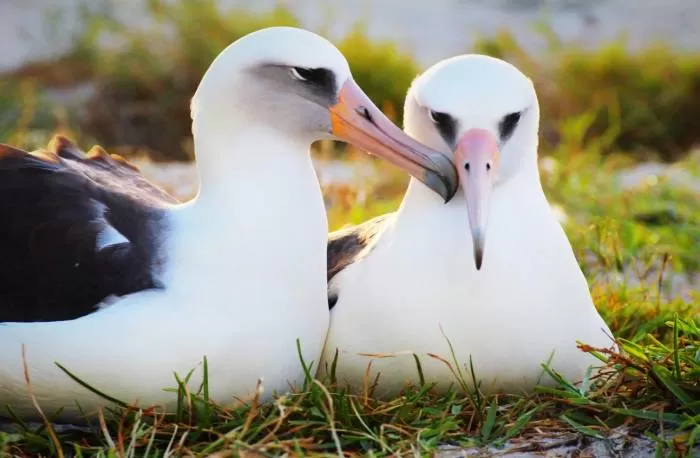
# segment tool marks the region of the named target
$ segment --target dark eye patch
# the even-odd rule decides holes
[[[454,118],[447,113],[434,111],[435,110],[428,110],[428,115],[442,137],[448,145],[453,145],[455,141],[456,129],[456,122]]]
[[[260,81],[259,87],[265,87],[267,91],[277,91],[281,94],[292,95],[292,94],[324,107],[328,107],[336,103],[338,98],[337,78],[334,72],[328,68],[303,67],[293,66],[283,62],[268,61],[259,63],[249,68],[250,77],[255,81]],[[257,88],[257,85],[252,85],[252,90]]]
[[[515,112],[507,115],[503,117],[499,124],[499,130],[500,138],[502,142],[506,141],[513,133],[519,122],[521,118],[522,112]]]
[[[334,89],[335,83],[335,76],[331,70],[324,68],[315,68],[293,67],[293,71],[298,79],[302,82],[322,88],[331,90]]]

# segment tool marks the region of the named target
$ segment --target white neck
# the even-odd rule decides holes
[[[327,221],[321,191],[309,153],[310,139],[292,138],[265,127],[233,122],[207,124],[205,119],[194,127],[198,169],[201,176],[199,193],[195,199],[173,212],[171,243],[166,255],[170,268],[163,273],[163,281],[172,293],[181,286],[183,291],[227,289],[237,272],[245,272],[247,277],[261,280],[238,286],[237,296],[256,295],[257,283],[289,280],[294,284],[302,267],[299,258],[313,259],[314,264],[325,251]],[[199,286],[193,284],[195,277],[204,283]],[[236,125],[244,125],[243,129],[230,128]]]

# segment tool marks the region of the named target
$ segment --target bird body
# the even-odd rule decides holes
[[[537,131],[539,112],[533,84],[514,67],[498,59],[469,54],[440,62],[416,79],[406,98],[405,130],[417,139],[437,149],[453,151],[462,187],[447,205],[434,197],[422,184],[412,180],[397,212],[356,228],[347,228],[329,237],[329,296],[332,307],[330,327],[319,374],[327,375],[337,354],[334,370],[338,384],[356,389],[380,376],[374,392],[377,396],[396,395],[409,381],[416,384],[423,378],[443,390],[476,379],[483,391],[528,391],[538,383],[547,384],[553,382],[541,366],[546,363],[569,379],[580,381],[598,360],[577,348],[577,341],[600,347],[611,346],[611,332],[594,307],[587,283],[564,231],[550,207],[540,183],[537,165]],[[414,356],[420,360],[421,374]]]

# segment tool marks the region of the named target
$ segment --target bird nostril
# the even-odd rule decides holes
[[[464,168],[468,173],[470,169],[470,164],[468,162],[464,164]]]
[[[369,108],[363,107],[365,106],[361,106],[356,109],[357,112],[360,116],[368,121],[372,122],[373,120],[372,116],[368,109]]]
[[[486,170],[489,171],[491,170],[491,164],[492,163],[488,162],[486,164]]]

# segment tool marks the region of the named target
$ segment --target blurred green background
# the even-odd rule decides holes
[[[534,80],[542,108],[541,141],[542,181],[551,203],[555,206],[593,285],[602,285],[655,284],[672,296],[695,302],[700,261],[699,197],[700,193],[700,155],[694,147],[700,143],[700,34],[697,30],[700,8],[689,3],[648,0],[628,7],[616,0],[590,2],[500,1],[370,2],[352,1],[348,3],[312,1],[250,3],[221,0],[102,0],[80,4],[72,0],[54,2],[51,9],[39,8],[38,0],[10,0],[0,7],[1,21],[27,22],[33,5],[38,10],[27,27],[61,50],[31,52],[32,37],[11,41],[0,81],[0,140],[31,149],[44,146],[54,132],[65,132],[87,150],[94,142],[136,161],[145,174],[184,200],[197,190],[190,135],[189,100],[209,63],[227,44],[247,33],[270,24],[304,26],[331,38],[348,58],[355,78],[373,100],[399,125],[406,88],[421,69],[445,57],[464,52],[484,53],[511,61]],[[318,144],[313,147],[326,197],[332,229],[397,208],[408,178],[385,163],[377,162],[361,153],[329,143]],[[6,27],[2,34],[17,34],[17,28]]]

